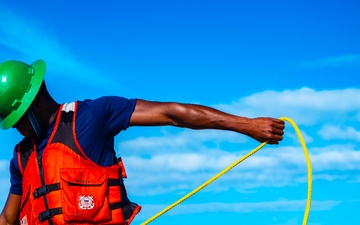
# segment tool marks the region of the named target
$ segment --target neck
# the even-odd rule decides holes
[[[50,125],[54,120],[55,119],[60,106],[61,105],[55,102],[54,101],[52,105],[51,103],[51,107],[49,107],[49,114],[50,114],[48,122],[48,126],[50,126]]]

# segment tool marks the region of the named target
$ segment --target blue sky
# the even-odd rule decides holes
[[[46,80],[50,91],[59,103],[111,95],[162,101],[173,101],[204,104],[230,113],[251,117],[262,116],[289,117],[297,123],[306,141],[313,168],[313,190],[312,203],[308,225],[360,224],[360,220],[356,212],[360,207],[360,97],[360,26],[360,2],[352,0],[331,1],[210,1],[91,1],[86,3],[78,1],[22,1],[0,0],[0,61],[16,59],[30,63],[40,57],[47,62]],[[287,123],[283,142],[277,146],[267,146],[197,194],[159,218],[150,224],[209,224],[296,225],[302,223],[305,206],[307,183],[307,171],[304,155],[293,128]],[[116,137],[116,152],[123,157],[129,178],[125,181],[131,199],[144,207],[133,224],[139,224],[198,186],[259,144],[248,137],[231,132],[210,130],[198,131],[168,127],[133,127]],[[0,206],[4,205],[9,187],[9,165],[13,147],[22,137],[14,130],[0,131]]]

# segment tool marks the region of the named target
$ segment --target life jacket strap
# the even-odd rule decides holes
[[[113,210],[121,208],[123,208],[130,203],[130,201],[126,196],[126,198],[121,200],[120,202],[112,203],[110,205],[110,209]]]
[[[46,185],[40,187],[34,190],[33,195],[35,199],[40,197],[51,192],[56,190],[60,190],[60,183],[56,183],[52,184]]]
[[[121,178],[119,179],[109,179],[108,181],[108,185],[111,186],[119,186],[123,185],[123,179]]]
[[[122,178],[118,179],[109,179],[108,183],[110,187],[111,186],[120,186],[121,200],[121,201],[113,203],[110,204],[110,209],[112,210],[120,208],[123,208],[130,203],[130,200],[128,199],[126,190],[124,185],[123,180]]]
[[[62,208],[60,207],[58,208],[49,209],[40,213],[38,217],[40,222],[43,222],[50,219],[54,216],[60,214],[62,214]]]
[[[37,137],[41,137],[40,136],[42,132],[39,124],[32,109],[31,108],[30,106],[28,110],[27,109],[27,114],[30,122],[35,132]]]

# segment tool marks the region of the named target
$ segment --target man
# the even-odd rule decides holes
[[[50,95],[43,80],[46,66],[44,60],[38,60],[29,65],[19,61],[7,61],[0,64],[0,124],[2,129],[15,128],[25,137],[15,148],[13,157],[10,164],[11,186],[9,195],[0,217],[0,224],[65,224],[129,224],[141,208],[136,204],[128,200],[122,178],[126,176],[121,160],[116,158],[114,147],[114,137],[121,131],[133,126],[163,126],[167,125],[195,129],[215,129],[232,131],[246,135],[260,142],[267,142],[271,144],[277,144],[282,140],[285,126],[283,121],[275,118],[248,118],[229,114],[206,106],[171,102],[156,102],[112,96],[63,104],[58,104]]]

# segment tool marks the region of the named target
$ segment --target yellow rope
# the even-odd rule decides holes
[[[264,142],[254,149],[242,157],[220,172],[198,187],[172,204],[167,207],[144,222],[140,225],[144,225],[148,224],[167,212],[184,201],[189,198],[214,181],[229,171],[243,161],[258,151],[268,143]],[[302,225],[306,225],[308,220],[308,216],[310,211],[311,200],[312,186],[312,172],[310,159],[306,145],[304,140],[299,129],[293,120],[289,118],[285,117],[280,117],[281,120],[289,122],[294,128],[302,146],[305,156],[307,165],[308,175],[308,187],[306,207],[305,211]]]

